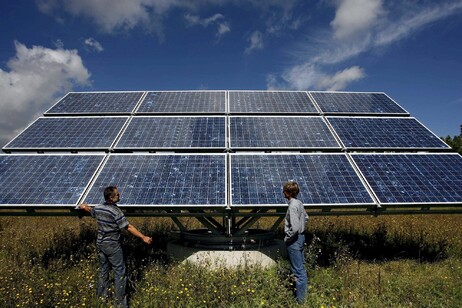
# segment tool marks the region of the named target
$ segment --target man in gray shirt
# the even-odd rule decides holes
[[[97,294],[97,297],[105,300],[108,295],[109,281],[109,271],[111,267],[114,273],[114,292],[116,296],[116,307],[128,307],[126,292],[126,286],[127,282],[125,262],[120,241],[121,235],[121,230],[125,229],[135,236],[139,238],[146,244],[150,245],[152,242],[152,238],[144,235],[129,223],[122,211],[117,205],[120,199],[120,195],[117,187],[111,186],[105,188],[104,193],[105,203],[92,208],[86,204],[80,204],[79,208],[88,212],[97,220],[98,228],[97,242],[96,244],[99,257],[100,265]]]
[[[299,304],[303,303],[306,295],[308,281],[307,274],[304,264],[304,250],[305,238],[304,233],[305,229],[305,225],[308,219],[308,216],[304,208],[303,203],[296,198],[300,190],[298,183],[290,181],[284,184],[283,189],[284,198],[288,199],[288,209],[285,218],[285,224],[284,228],[285,234],[284,241],[286,245],[291,266],[291,270],[295,277],[296,297]]]

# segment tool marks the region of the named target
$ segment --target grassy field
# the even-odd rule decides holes
[[[310,283],[306,307],[462,307],[462,215],[421,215],[415,216],[360,217],[315,217],[310,220],[308,231],[306,257]],[[2,307],[110,307],[112,303],[98,303],[95,293],[98,264],[95,248],[96,226],[92,218],[62,217],[0,217],[0,295]],[[169,218],[131,218],[130,222],[154,238],[154,247],[147,247],[128,234],[125,238],[124,244],[127,253],[131,302],[133,307],[288,307],[294,305],[287,261],[279,260],[276,267],[265,270],[259,268],[223,269],[208,270],[191,265],[182,265],[169,259],[166,253],[168,231],[176,228]],[[267,218],[259,221],[257,227],[266,228],[275,220]],[[191,228],[200,227],[194,218],[182,220]]]

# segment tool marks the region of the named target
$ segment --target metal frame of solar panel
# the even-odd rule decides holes
[[[360,172],[374,192],[381,207],[419,207],[425,210],[432,207],[462,206],[462,200],[462,156],[456,153],[352,153],[351,155]]]
[[[2,175],[0,178],[0,205],[1,209],[27,209],[30,214],[34,214],[34,208],[43,209],[63,208],[71,210],[77,205],[95,174],[103,161],[106,154],[0,154],[0,172]]]
[[[4,152],[40,151],[109,151],[126,124],[129,118],[128,116],[86,116],[70,117],[66,116],[64,117],[41,117],[32,123],[23,131],[3,148]]]
[[[224,151],[227,146],[227,118],[224,116],[133,116],[121,137],[115,146],[113,151],[158,150],[177,150],[200,151],[211,151],[215,150]]]
[[[226,91],[218,91],[148,91],[140,104],[137,108],[135,112],[138,115],[163,114],[200,114],[217,115],[221,114],[223,115],[227,113]]]
[[[319,111],[305,91],[246,91],[228,91],[229,111],[230,114],[292,114],[319,115]]]
[[[318,91],[308,91],[311,98],[323,115],[363,115],[386,116],[409,116],[409,113],[387,95],[382,92],[348,92],[326,91],[322,92]]]
[[[240,150],[255,150],[259,149],[268,150],[280,149],[287,150],[327,150],[340,150],[340,146],[336,139],[329,128],[323,117],[317,116],[253,116],[245,115],[243,116],[229,116],[230,136],[230,148],[235,151]]]
[[[43,114],[47,116],[98,115],[128,115],[132,114],[146,93],[142,91],[109,91],[107,92],[71,92],[66,95]]]
[[[352,117],[329,116],[325,118],[333,128],[345,150],[408,150],[432,150],[441,151],[450,150],[450,147],[413,117],[366,117],[362,116]]]
[[[130,209],[149,209],[153,210],[177,208],[227,208],[227,181],[226,154],[210,153],[205,154],[177,153],[115,153],[109,154],[93,182],[85,194],[84,201],[90,204],[98,204],[103,202],[103,188],[109,185],[118,187],[121,194],[121,199],[118,205],[123,208]]]

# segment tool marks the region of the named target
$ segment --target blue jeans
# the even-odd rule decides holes
[[[111,266],[114,273],[114,285],[116,300],[116,307],[128,307],[126,293],[126,286],[127,282],[125,265],[122,248],[119,242],[104,242],[102,243],[97,243],[97,248],[99,257],[100,267],[98,282],[97,296],[100,298],[106,299],[108,295],[109,281],[109,271]]]
[[[291,270],[295,277],[296,296],[298,303],[302,303],[305,298],[307,290],[308,280],[307,273],[304,264],[304,249],[305,237],[303,234],[299,234],[298,236],[291,241],[286,243],[289,258],[291,267]]]

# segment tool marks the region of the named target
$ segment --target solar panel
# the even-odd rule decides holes
[[[374,205],[373,201],[365,187],[344,154],[247,154],[243,155],[237,154],[231,154],[231,199],[232,206],[287,205],[282,193],[282,185],[289,180],[294,180],[298,182],[301,188],[299,199],[306,205],[351,206],[359,206]]]
[[[0,155],[0,206],[15,205],[30,205],[39,206],[44,205],[63,206],[70,205],[75,206],[95,173],[104,156],[102,155],[36,155],[10,155]]]
[[[224,149],[226,146],[226,121],[225,117],[212,116],[206,117],[149,117],[144,116],[140,117],[134,117],[128,126],[121,139],[117,144],[116,149],[154,149],[158,148],[162,149],[193,148],[220,148]]]
[[[371,117],[367,118],[363,117],[328,117],[328,120],[346,148],[352,149],[361,148],[399,148],[422,149],[450,149],[445,143],[421,124],[414,118],[405,117],[403,118],[387,118]]]
[[[330,114],[336,113],[341,114],[391,114],[408,115],[408,113],[386,95],[383,93],[365,93],[343,92],[309,92],[323,113]]]
[[[234,149],[241,148],[331,148],[341,149],[321,117],[275,117],[269,116],[263,117],[239,116],[230,116],[230,147]]]
[[[458,203],[462,202],[462,157],[457,154],[351,154],[354,160],[377,196],[380,201],[383,205],[412,204],[433,204]]]
[[[229,108],[231,113],[276,113],[289,114],[287,113],[297,114],[304,113],[315,114],[319,113],[311,101],[306,92],[284,91],[229,91]]]
[[[86,114],[129,114],[133,111],[143,94],[143,92],[104,92],[98,93],[70,93],[62,99],[45,113],[45,115]]]
[[[109,185],[114,185],[118,187],[121,194],[120,205],[126,205],[175,206],[226,206],[226,177],[225,154],[206,154],[202,155],[196,154],[171,154],[167,155],[157,154],[112,154],[103,168],[91,190],[84,200],[90,204],[97,204],[103,202],[103,188]]]
[[[40,118],[4,147],[4,150],[18,150],[33,149],[37,150],[52,149],[109,149],[114,142],[117,136],[129,117],[52,117]]]
[[[211,114],[226,113],[226,104],[225,91],[179,91],[177,92],[148,92],[136,113],[162,113],[167,114],[192,113]]]

